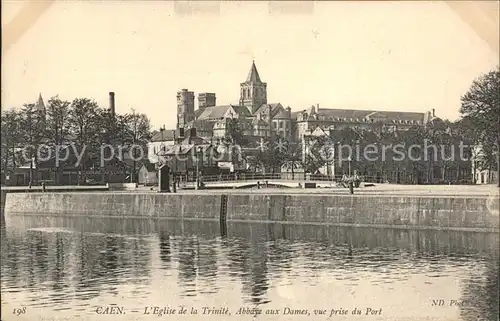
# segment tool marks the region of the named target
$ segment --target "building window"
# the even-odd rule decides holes
[[[273,122],[273,129],[276,129],[277,127],[277,123],[275,122]]]
[[[283,127],[283,122],[281,122],[283,121],[279,122],[279,128],[282,129]]]

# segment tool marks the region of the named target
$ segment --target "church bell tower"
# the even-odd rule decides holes
[[[253,62],[246,81],[240,84],[240,105],[246,107],[252,114],[259,108],[264,104],[267,104],[267,83],[261,81],[258,71],[254,62]]]

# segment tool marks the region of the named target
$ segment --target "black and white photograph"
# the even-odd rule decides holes
[[[500,50],[500,1],[338,1],[2,0],[0,297],[2,321],[200,320],[213,321],[324,321],[351,320],[382,321],[499,321],[500,283]]]

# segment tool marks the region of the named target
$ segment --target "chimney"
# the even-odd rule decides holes
[[[113,92],[109,92],[109,105],[110,111],[113,117],[115,116],[115,93]]]
[[[432,112],[432,116],[434,119],[435,115],[435,110],[433,107]]]
[[[288,117],[289,118],[291,118],[291,108],[288,106],[286,109]]]
[[[319,104],[316,104],[315,109],[316,114],[319,114]]]

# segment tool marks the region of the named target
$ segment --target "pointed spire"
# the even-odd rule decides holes
[[[39,93],[39,95],[36,105],[37,109],[44,111],[45,111],[45,106],[41,93]]]
[[[261,82],[255,63],[253,59],[252,65],[247,78],[246,82],[258,83],[262,83]]]

